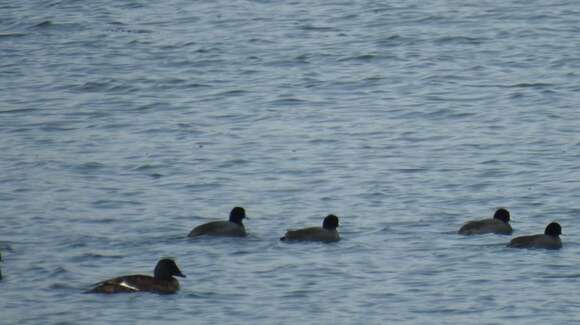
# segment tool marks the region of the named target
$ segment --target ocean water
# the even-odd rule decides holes
[[[579,217],[580,213],[580,41],[580,2],[567,0],[488,1],[303,1],[142,1],[114,0],[2,1],[0,7],[0,249],[2,253],[0,291],[0,324],[479,324],[580,323]],[[497,207],[507,207],[512,213],[514,236],[542,232],[551,220],[562,223],[564,248],[558,251],[506,249],[511,236],[462,237],[454,233],[467,220],[491,216]],[[144,294],[103,296],[82,293],[95,282],[124,274],[151,273],[158,258],[172,256],[188,278],[180,279],[181,292],[168,296]],[[187,233],[196,225],[209,220],[225,219],[233,206],[244,206],[248,214],[246,239],[187,239]],[[277,239],[289,228],[316,225],[330,212],[340,216],[342,241],[332,244],[282,243]]]

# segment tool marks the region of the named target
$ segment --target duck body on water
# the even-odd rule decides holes
[[[510,224],[510,214],[508,210],[503,208],[497,210],[492,218],[470,221],[466,223],[459,229],[458,233],[462,235],[477,235],[493,233],[493,234],[510,235],[512,234],[513,230]]]
[[[90,290],[86,293],[101,293],[105,294],[122,293],[148,292],[162,294],[172,294],[177,292],[180,287],[178,280],[173,276],[186,277],[172,259],[163,258],[158,262],[154,270],[154,276],[144,275],[132,275],[122,276],[106,280],[98,283]]]
[[[324,218],[323,222],[322,227],[311,227],[294,230],[288,230],[284,236],[279,239],[285,241],[308,241],[331,242],[339,241],[340,237],[337,228],[339,225],[338,217],[331,214]]]
[[[540,234],[524,236],[517,237],[512,239],[508,245],[508,247],[517,248],[529,248],[533,249],[537,248],[544,249],[549,249],[553,250],[562,248],[562,243],[559,237],[562,233],[561,226],[555,222],[551,222],[545,229],[544,234]]]
[[[189,233],[188,237],[211,236],[234,237],[246,237],[247,235],[244,224],[243,224],[242,220],[246,218],[245,208],[239,207],[234,207],[230,213],[229,220],[215,221],[210,222],[197,226]]]

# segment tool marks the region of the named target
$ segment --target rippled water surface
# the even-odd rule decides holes
[[[580,321],[579,218],[580,212],[580,41],[580,2],[567,0],[491,1],[191,1],[53,1],[0,1],[0,178],[1,324],[299,324],[524,324],[535,323],[568,324]],[[454,233],[466,220],[489,216],[501,205],[511,210],[515,235],[539,233],[554,219],[562,224],[564,248],[560,251],[514,250],[505,247],[511,236],[460,237]],[[116,275],[150,272],[161,256],[173,256],[188,278],[180,279],[181,292],[170,296],[143,294],[109,296],[82,294],[91,284]],[[249,239],[186,239],[186,235],[197,223],[226,218],[233,205],[247,208]],[[328,212],[340,216],[342,241],[332,244],[282,243],[277,239],[289,228],[319,224]]]

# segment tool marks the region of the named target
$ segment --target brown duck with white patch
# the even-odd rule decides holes
[[[94,288],[88,291],[88,293],[106,293],[104,294],[121,293],[148,292],[162,294],[172,294],[177,292],[180,288],[179,281],[172,276],[185,277],[176,264],[174,260],[165,258],[159,261],[156,266],[154,272],[154,276],[144,275],[130,275],[113,278],[96,284]]]

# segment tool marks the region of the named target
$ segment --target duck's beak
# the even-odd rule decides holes
[[[176,276],[186,278],[186,274],[185,276],[180,270],[179,273],[173,275]]]

